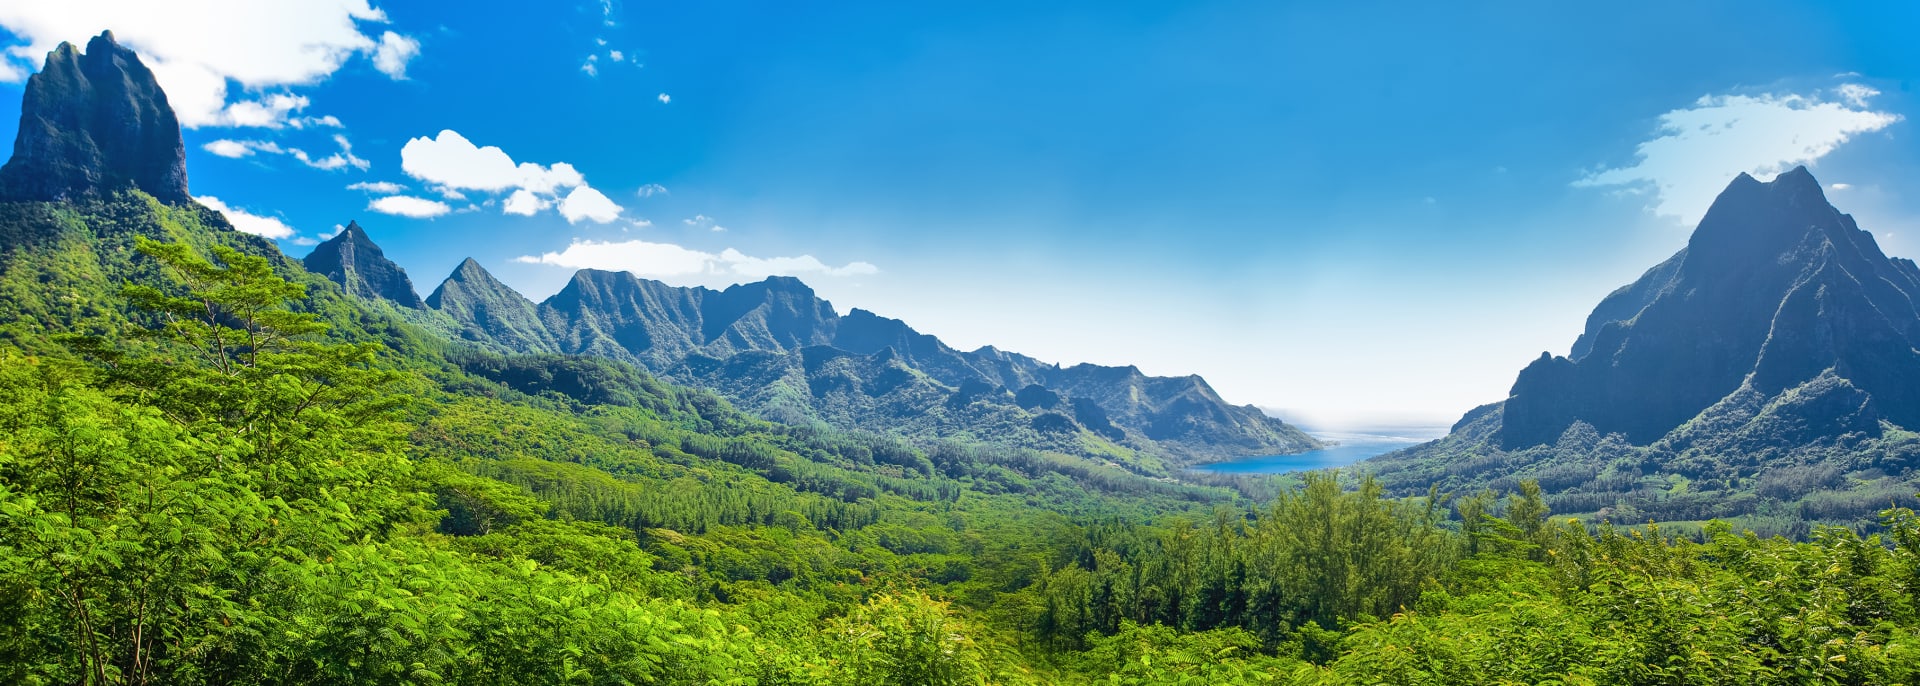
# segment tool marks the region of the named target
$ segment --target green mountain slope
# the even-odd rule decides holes
[[[1813,522],[1865,524],[1891,503],[1911,504],[1920,483],[1920,443],[1911,429],[1920,421],[1920,272],[1910,260],[1887,257],[1854,221],[1828,204],[1817,181],[1802,167],[1764,183],[1742,175],[1716,200],[1685,249],[1599,304],[1568,358],[1544,355],[1521,372],[1506,402],[1476,410],[1439,441],[1377,458],[1364,465],[1406,493],[1437,483],[1448,489],[1511,488],[1525,478],[1547,487],[1555,509],[1629,521],[1734,518],[1761,530],[1805,534]]]
[[[1230,405],[1199,377],[1149,378],[1136,369],[1083,365],[1063,368],[990,348],[961,352],[896,320],[855,309],[843,316],[796,278],[776,277],[719,291],[675,287],[622,272],[582,270],[560,292],[536,306],[504,286],[470,284],[492,281],[476,266],[455,271],[435,306],[455,320],[462,337],[505,351],[586,354],[631,362],[675,379],[713,389],[761,414],[789,422],[825,421],[834,425],[930,437],[960,435],[1007,445],[1039,445],[1108,461],[1156,477],[1181,464],[1246,456],[1294,452],[1320,446],[1313,438],[1251,407]],[[1030,386],[1067,398],[1080,412],[1048,412],[1013,402],[1013,395]],[[813,360],[838,360],[824,368]]]
[[[1502,501],[1387,500],[1372,482],[1353,492],[1322,476],[1260,508],[1227,490],[1153,479],[1071,455],[956,441],[926,441],[774,423],[742,413],[714,394],[668,383],[633,365],[596,356],[506,355],[440,335],[411,309],[354,295],[189,200],[165,203],[118,173],[66,200],[0,202],[0,463],[0,682],[28,684],[1038,684],[1646,682],[1771,683],[1904,683],[1919,678],[1920,521],[1909,511],[1888,511],[1886,540],[1835,529],[1799,545],[1716,530],[1705,544],[1549,521],[1536,489]],[[1054,412],[1065,401],[1024,387],[1013,402]]]

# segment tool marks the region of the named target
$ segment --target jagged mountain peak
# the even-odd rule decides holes
[[[561,290],[531,310],[503,287],[489,296],[466,286],[465,263],[429,302],[461,324],[464,337],[512,350],[602,355],[637,363],[668,376],[719,389],[737,401],[781,417],[828,419],[879,430],[961,431],[971,413],[1022,413],[1012,389],[1036,386],[1071,400],[1075,420],[1107,440],[1128,442],[1183,461],[1296,451],[1319,445],[1312,438],[1251,408],[1229,406],[1198,377],[1155,378],[1133,367],[1061,366],[988,347],[972,353],[958,351],[898,320],[856,307],[842,316],[801,279],[777,276],[720,290],[674,286],[628,273],[587,269],[577,271]],[[1006,420],[1025,424],[1024,414]],[[1080,445],[1066,438],[1063,448]]]
[[[189,202],[184,147],[177,118],[153,74],[133,51],[118,44],[109,30],[92,39],[83,54],[66,42],[49,53],[42,70],[28,79],[12,158],[0,170],[0,199],[20,201],[59,201],[137,188],[167,203]]]
[[[403,269],[386,257],[383,251],[355,221],[351,221],[338,234],[317,246],[302,262],[308,271],[325,276],[353,294],[370,299],[385,299],[408,308],[421,309],[426,306]]]
[[[1766,393],[1793,388],[1832,368],[1872,397],[1881,415],[1904,425],[1920,425],[1920,352],[1920,273],[1907,262],[1888,258],[1868,234],[1828,202],[1820,184],[1804,166],[1763,182],[1742,173],[1714,201],[1684,249],[1599,304],[1569,357],[1541,356],[1520,373],[1504,409],[1500,443],[1514,449],[1553,441],[1576,420],[1604,434],[1618,432],[1641,446],[1657,440],[1750,382]]]

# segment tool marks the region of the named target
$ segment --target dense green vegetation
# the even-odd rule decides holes
[[[1391,493],[1413,494],[1435,486],[1459,492],[1487,489],[1511,491],[1528,479],[1542,485],[1551,509],[1590,521],[1644,522],[1655,519],[1696,536],[1716,518],[1764,534],[1806,539],[1821,524],[1867,531],[1877,529],[1880,512],[1891,506],[1920,506],[1920,436],[1887,423],[1844,433],[1837,438],[1808,437],[1830,426],[1808,418],[1810,406],[1833,405],[1831,396],[1853,392],[1845,383],[1828,373],[1770,403],[1754,392],[1738,393],[1669,437],[1649,445],[1633,445],[1619,433],[1603,435],[1585,422],[1575,422],[1555,443],[1510,450],[1501,448],[1496,440],[1503,409],[1496,405],[1474,412],[1444,439],[1362,462],[1358,470],[1377,474]]]
[[[1823,528],[1798,544],[1707,526],[1698,538],[1552,518],[1532,481],[1509,495],[1390,497],[1380,483],[1310,475],[1299,488],[1221,488],[1150,478],[1074,456],[949,441],[918,441],[757,420],[707,393],[666,384],[627,365],[596,358],[496,355],[436,339],[380,304],[348,296],[205,213],[129,194],[87,205],[0,204],[7,317],[0,328],[0,544],[0,680],[9,683],[560,683],[919,684],[1035,683],[1900,683],[1920,676],[1920,521],[1908,510],[1885,511],[1876,537]]]

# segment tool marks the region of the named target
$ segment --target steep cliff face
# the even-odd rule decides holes
[[[1911,261],[1888,258],[1852,218],[1831,207],[1811,173],[1800,167],[1764,184],[1743,174],[1720,195],[1682,251],[1597,306],[1570,357],[1544,356],[1521,372],[1507,401],[1500,436],[1503,447],[1516,448],[1554,441],[1575,421],[1583,421],[1602,433],[1621,433],[1638,445],[1658,439],[1747,384],[1767,396],[1804,383],[1829,370],[1871,395],[1878,413],[1903,426],[1920,426],[1920,308],[1920,274]]]
[[[407,308],[420,309],[426,306],[403,269],[385,256],[381,248],[371,240],[357,222],[350,222],[339,234],[317,246],[303,261],[307,271],[322,275],[339,284],[348,292],[369,299],[385,299]]]
[[[1909,260],[1886,257],[1870,235],[1828,203],[1818,182],[1802,167],[1764,183],[1741,175],[1720,195],[1684,249],[1601,301],[1568,357],[1543,354],[1520,373],[1507,400],[1474,409],[1440,440],[1375,458],[1363,464],[1396,492],[1512,490],[1524,479],[1540,483],[1554,511],[1632,522],[1727,519],[1764,533],[1807,535],[1810,521],[1865,523],[1891,502],[1909,505],[1920,485],[1920,366],[1920,270]]]
[[[13,156],[0,172],[0,199],[19,201],[59,201],[103,194],[128,187],[137,188],[169,204],[189,201],[183,142],[175,115],[152,73],[132,51],[116,43],[110,31],[91,40],[83,53],[65,42],[48,55],[44,68],[28,79]]]

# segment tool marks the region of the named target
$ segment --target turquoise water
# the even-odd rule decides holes
[[[1437,437],[1432,431],[1405,432],[1411,435],[1393,435],[1358,433],[1314,433],[1315,438],[1339,444],[1327,448],[1288,455],[1261,456],[1196,466],[1194,470],[1225,474],[1275,474],[1297,471],[1308,471],[1344,467],[1371,457],[1425,442]]]

